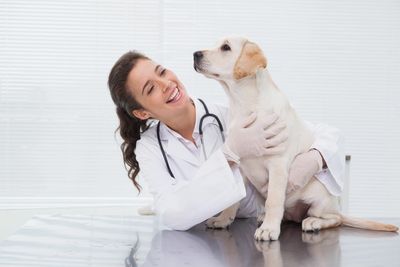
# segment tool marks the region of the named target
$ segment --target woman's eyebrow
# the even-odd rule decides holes
[[[150,81],[149,80],[147,81],[146,82],[142,89],[142,96],[144,92],[144,90]],[[161,65],[157,65],[155,68],[154,72],[157,73],[158,69],[162,66]]]
[[[157,73],[159,68],[161,67],[161,65],[157,65],[155,69],[155,73]]]

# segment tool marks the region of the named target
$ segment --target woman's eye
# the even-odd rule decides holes
[[[231,49],[229,45],[227,44],[225,44],[221,46],[221,50],[224,51],[230,51]]]
[[[154,88],[154,86],[150,87],[150,88],[147,93],[148,96],[150,93],[151,93]]]
[[[166,71],[166,69],[163,69],[160,74],[161,74],[162,77],[165,73]]]

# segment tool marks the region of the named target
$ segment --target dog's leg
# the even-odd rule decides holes
[[[311,216],[307,218],[302,221],[302,230],[306,232],[317,232],[322,229],[325,229],[340,226],[341,224],[341,219],[340,215],[336,214],[323,214],[325,215],[321,215],[321,217],[311,217]]]
[[[263,223],[265,216],[265,202],[266,198],[262,195],[261,195],[259,191],[257,191],[257,196],[256,200],[260,208],[257,215],[257,226],[259,226]],[[266,190],[267,192],[267,187]]]
[[[257,216],[257,223],[259,227],[263,222],[265,217],[265,216],[265,210]]]
[[[280,233],[280,227],[284,212],[284,207],[286,188],[288,178],[288,174],[287,165],[284,161],[280,160],[273,160],[268,168],[269,172],[268,191],[268,195],[267,199],[265,203],[265,217],[263,222],[259,228],[256,231],[254,236],[256,240],[278,240]]]
[[[213,217],[209,218],[206,222],[206,226],[209,228],[225,228],[229,226],[234,220],[236,216],[237,211],[239,207],[239,201],[228,208],[222,211],[217,217]]]
[[[302,222],[302,230],[308,232],[317,232],[322,229],[325,229],[339,226],[343,223],[340,215],[338,211],[337,198],[331,195],[323,185],[323,184],[314,177],[306,187],[302,196],[304,201],[311,205],[306,214],[310,217],[305,218]]]

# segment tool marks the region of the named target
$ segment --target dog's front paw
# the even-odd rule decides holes
[[[207,228],[227,228],[234,220],[234,218],[230,217],[223,216],[220,216],[216,217],[212,217],[207,220],[206,223]]]
[[[254,236],[257,241],[267,241],[278,240],[280,233],[280,224],[266,223],[264,222],[256,231]]]

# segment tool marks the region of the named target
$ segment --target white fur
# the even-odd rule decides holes
[[[307,231],[317,231],[321,229],[337,226],[344,223],[343,216],[339,214],[337,206],[337,198],[331,195],[322,184],[314,176],[305,187],[286,196],[286,190],[289,168],[296,155],[308,151],[313,142],[313,137],[288,101],[286,97],[273,82],[267,69],[259,68],[249,75],[239,79],[235,79],[235,68],[244,47],[249,41],[242,37],[224,38],[213,49],[202,50],[203,56],[200,61],[195,62],[195,69],[207,77],[215,79],[223,86],[230,102],[230,122],[247,115],[251,112],[264,113],[274,112],[279,115],[279,120],[286,123],[289,135],[286,144],[286,149],[281,153],[277,155],[253,158],[242,159],[240,165],[241,170],[244,175],[257,189],[265,199],[265,216],[261,225],[256,231],[255,236],[256,240],[277,240],[280,234],[280,225],[283,218],[302,222],[302,230]],[[214,217],[208,220],[207,225],[211,227],[219,228],[228,226],[233,220],[239,205],[235,204],[222,212],[218,217]],[[225,51],[221,49],[224,44],[230,45],[230,51]],[[361,224],[357,227],[368,227]]]

